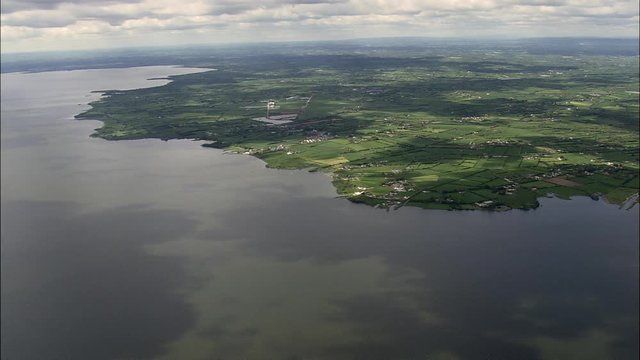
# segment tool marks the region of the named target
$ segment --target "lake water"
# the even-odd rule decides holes
[[[88,137],[100,123],[72,118],[100,96],[90,91],[157,86],[167,81],[146,79],[198,70],[167,67],[136,68],[2,75],[1,248],[2,359],[444,359],[638,359],[638,265],[638,205],[630,210],[582,197],[571,200],[544,199],[539,210],[496,213],[433,211],[409,208],[389,212],[338,199],[326,174],[267,169],[259,159],[200,147],[198,142],[148,140],[111,142]]]

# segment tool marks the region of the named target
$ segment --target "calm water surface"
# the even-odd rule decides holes
[[[215,359],[638,359],[638,206],[628,211],[583,197],[567,201],[546,198],[538,210],[500,213],[428,211],[410,208],[389,212],[338,200],[327,176],[315,172],[270,170],[258,159],[200,147],[198,142],[146,140],[110,142],[88,136],[100,123],[72,119],[100,96],[90,91],[158,86],[167,81],[145,79],[195,71],[183,68],[149,67],[26,74],[2,74],[1,193],[2,359],[114,359],[118,358]]]

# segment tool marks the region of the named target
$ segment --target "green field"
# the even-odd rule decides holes
[[[452,51],[440,55],[416,49],[402,53],[359,51],[357,55],[342,52],[319,54],[291,51],[276,55],[262,55],[218,60],[212,71],[173,77],[173,81],[165,86],[127,91],[110,91],[78,118],[98,119],[105,123],[94,135],[110,140],[152,138],[168,139],[185,138],[209,141],[209,146],[255,155],[274,168],[312,168],[330,173],[339,194],[353,201],[387,208],[407,205],[443,209],[526,209],[538,207],[538,198],[552,194],[559,197],[590,196],[621,204],[638,192],[639,164],[639,94],[638,56],[584,55],[537,55],[515,50]],[[271,114],[298,113],[297,120],[275,126],[252,119],[265,116],[266,102],[272,98],[278,104]]]

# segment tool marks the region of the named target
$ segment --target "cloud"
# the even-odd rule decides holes
[[[290,40],[408,35],[433,36],[506,36],[585,35],[638,36],[638,2],[634,0],[461,0],[438,1],[418,0],[265,0],[258,2],[251,0],[18,0],[3,0],[1,20],[2,51],[23,51],[32,48],[87,48],[97,44],[138,45],[152,40],[154,44],[170,45],[170,41],[185,43],[198,41],[215,42],[249,41],[253,39]]]
[[[46,10],[55,9],[63,4],[83,4],[87,5],[113,3],[111,4],[120,3],[136,3],[141,1],[139,0],[115,0],[111,1],[107,0],[3,0],[1,3],[1,10],[2,14],[9,14],[17,11],[42,9]]]

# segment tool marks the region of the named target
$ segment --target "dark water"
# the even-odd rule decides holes
[[[638,359],[638,206],[628,211],[583,197],[570,200],[544,199],[540,210],[499,213],[428,211],[410,208],[387,212],[337,199],[328,178],[324,174],[266,169],[260,160],[199,147],[197,142],[151,140],[110,142],[87,137],[99,123],[70,119],[98,95],[89,95],[91,90],[153,86],[147,79],[190,70],[165,67],[2,75],[2,274],[2,359],[109,359],[120,358],[217,359]]]

